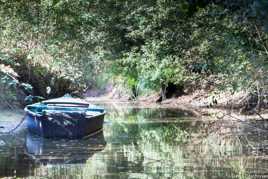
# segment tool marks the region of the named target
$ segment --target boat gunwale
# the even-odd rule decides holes
[[[48,106],[57,106],[61,107],[58,105],[73,105],[77,107],[86,108],[87,108],[91,105],[88,103],[89,104],[83,103],[68,102],[63,103],[65,102],[42,102],[40,103]],[[63,107],[70,107],[68,106],[60,106]]]
[[[28,109],[29,106],[27,106],[24,108],[24,112],[25,110],[26,114],[30,114],[34,116],[40,117],[44,116],[44,115],[36,113]]]
[[[90,118],[97,117],[103,115],[107,114],[105,113],[107,112],[103,109],[99,109],[104,111],[100,112],[98,113],[100,114],[92,115],[86,115],[86,111],[91,109],[88,107],[87,107],[85,111],[83,113],[85,114],[85,118],[89,119]],[[31,111],[29,108],[29,106],[26,106],[24,109],[25,112],[32,115],[32,116],[37,117],[48,116],[45,114],[40,114],[36,112]],[[67,107],[58,107],[61,108],[69,108]],[[78,112],[78,111],[70,111],[73,112]],[[62,111],[63,113],[65,112],[63,111]],[[32,106],[34,105],[29,105]],[[80,112],[82,111],[79,111],[79,113]]]

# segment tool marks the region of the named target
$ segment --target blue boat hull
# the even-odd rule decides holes
[[[68,138],[72,139],[81,138],[97,132],[102,130],[105,112],[98,115],[90,117],[85,117],[84,113],[75,113],[69,112],[61,113],[57,113],[50,115],[35,115],[27,111],[25,116],[29,132],[35,134],[48,138]]]

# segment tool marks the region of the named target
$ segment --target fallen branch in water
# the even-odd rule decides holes
[[[265,118],[261,116],[261,114],[256,111],[255,110],[255,114],[256,114],[263,120],[267,120]]]

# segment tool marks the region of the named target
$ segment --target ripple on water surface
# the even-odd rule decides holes
[[[19,132],[14,135],[0,135],[0,177],[23,177],[66,178],[75,177],[94,178],[196,178],[254,178],[267,177],[268,159],[267,155],[268,151],[268,121],[242,122],[220,121],[209,121],[205,122],[194,118],[189,114],[182,111],[167,109],[153,109],[117,108],[107,107],[108,111],[103,132],[91,138],[80,140],[57,140],[45,139],[31,135],[24,131]],[[13,112],[2,111],[0,116],[0,126],[7,125],[10,120],[12,124],[19,122],[22,118],[24,114],[19,111],[11,111]]]

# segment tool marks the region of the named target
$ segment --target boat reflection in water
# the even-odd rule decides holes
[[[80,164],[84,163],[92,156],[96,153],[102,151],[105,147],[106,143],[104,137],[103,132],[99,132],[99,133],[93,136],[89,137],[85,139],[74,140],[62,139],[49,139],[45,138],[35,135],[29,133],[26,137],[26,154],[36,163],[44,165],[49,164],[74,164],[78,163]]]

